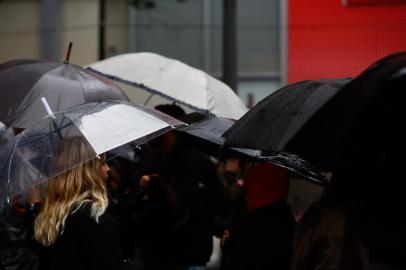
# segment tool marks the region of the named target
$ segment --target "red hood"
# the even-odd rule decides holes
[[[270,163],[260,163],[251,168],[248,173],[246,178],[247,184],[247,200],[248,210],[250,211],[262,206],[263,206],[277,202],[286,201],[288,196],[289,188],[289,176],[287,170],[278,166],[274,165]]]

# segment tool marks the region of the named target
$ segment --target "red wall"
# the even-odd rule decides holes
[[[343,6],[341,0],[288,0],[288,83],[309,79],[327,78],[338,77],[354,77],[375,61],[393,52],[406,51],[406,5],[379,5]]]

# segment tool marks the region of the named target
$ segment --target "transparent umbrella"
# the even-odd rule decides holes
[[[2,146],[6,144],[12,139],[13,135],[7,127],[1,122],[0,123],[0,153],[4,147]]]
[[[66,61],[62,63],[39,60],[25,59],[19,59],[0,64],[0,119],[5,125],[23,129],[28,127],[33,123],[43,118],[46,114],[41,103],[40,98],[44,96],[54,111],[61,111],[72,106],[89,102],[96,102],[110,100],[119,100],[130,101],[125,93],[111,81],[105,78]]]
[[[99,157],[100,154],[130,142],[141,144],[168,131],[185,124],[173,118],[155,110],[146,108],[140,105],[135,105],[122,101],[112,101],[108,102],[89,103],[75,106],[62,112],[49,115],[18,135],[7,146],[0,157],[0,163],[2,167],[0,182],[0,202],[9,202],[15,196],[29,191],[32,187],[42,183],[89,160]],[[67,152],[67,150],[76,148],[82,150]]]

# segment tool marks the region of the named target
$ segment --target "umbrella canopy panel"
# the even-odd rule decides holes
[[[220,154],[231,154],[247,158],[251,158],[256,160],[260,159],[262,153],[258,150],[239,148],[224,148],[224,139],[221,135],[236,122],[235,120],[218,117],[209,114],[205,114],[194,112],[183,117],[180,119],[190,125],[181,127],[178,130],[197,139],[197,140],[192,141],[200,146],[203,150],[215,155],[216,156]]]
[[[4,63],[0,65],[0,121],[3,121],[7,126],[11,126],[19,128],[26,128],[35,122],[47,115],[39,98],[45,97],[54,111],[60,111],[72,106],[88,102],[93,102],[109,100],[119,100],[130,101],[125,94],[120,88],[107,79],[75,65],[64,63],[51,62],[36,60],[15,60]]]
[[[269,152],[283,151],[289,141],[312,116],[315,112],[336,94],[345,84],[349,82],[349,79],[325,79],[321,80],[310,80],[288,85],[278,90],[267,97],[255,106],[229,129],[224,134],[226,146],[240,147],[263,150]]]
[[[12,140],[13,135],[9,129],[1,122],[0,123],[0,152],[2,151],[3,147],[3,145],[7,144],[10,140]]]
[[[331,169],[337,168],[337,166],[345,166],[374,158],[378,160],[379,152],[382,156],[382,162],[389,151],[397,151],[405,155],[401,149],[404,139],[404,134],[399,126],[403,121],[403,103],[405,99],[406,75],[406,51],[385,57],[372,65],[346,85],[318,111],[314,115],[291,140],[288,146],[290,150],[295,152],[317,165]]]
[[[264,155],[261,150],[257,150],[242,148],[224,147],[224,139],[221,135],[236,122],[235,120],[220,118],[211,115],[196,113],[192,113],[182,118],[183,121],[190,125],[181,127],[177,130],[199,139],[193,141],[203,149],[203,151],[209,151],[209,154],[223,154],[227,155],[230,154],[237,157],[246,158],[259,162],[269,162],[285,168],[307,180],[320,185],[324,185],[327,183],[326,179],[319,170],[301,158],[297,156],[287,153],[272,153],[268,155]]]
[[[199,69],[194,68],[185,64],[185,63],[156,54],[143,52],[139,53],[124,54],[116,56],[91,64],[87,68],[104,76],[145,90],[154,95],[160,95],[170,100],[189,107],[200,112],[209,112],[218,116],[228,118],[237,119],[247,112],[247,108],[242,102],[240,98],[225,84]]]
[[[124,102],[102,102],[98,103],[89,103],[73,107],[63,112],[57,113],[53,116],[49,116],[22,132],[8,145],[8,149],[1,154],[2,174],[0,181],[0,200],[9,199],[13,196],[27,191],[33,186],[43,182],[96,157],[102,153],[132,141],[137,144],[143,143],[174,128],[183,125],[183,123],[160,112]],[[69,150],[71,153],[65,152]]]

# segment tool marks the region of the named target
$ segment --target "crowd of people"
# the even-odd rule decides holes
[[[45,192],[35,187],[24,198],[20,197],[1,211],[0,236],[2,240],[0,245],[1,269],[174,269],[205,269],[213,250],[213,236],[221,240],[222,254],[218,269],[262,269],[270,265],[276,265],[280,269],[288,269],[292,247],[292,240],[295,221],[286,200],[289,188],[289,176],[286,170],[271,164],[255,164],[250,160],[232,156],[214,158],[197,146],[183,132],[171,131],[137,148],[127,148],[110,152],[76,166],[75,162],[82,156],[89,156],[90,147],[81,140],[73,138],[64,140],[60,147],[58,157],[51,166],[72,168],[48,180]],[[186,114],[180,107],[172,104],[158,105],[156,109],[181,120]],[[272,258],[267,255],[271,247]]]

